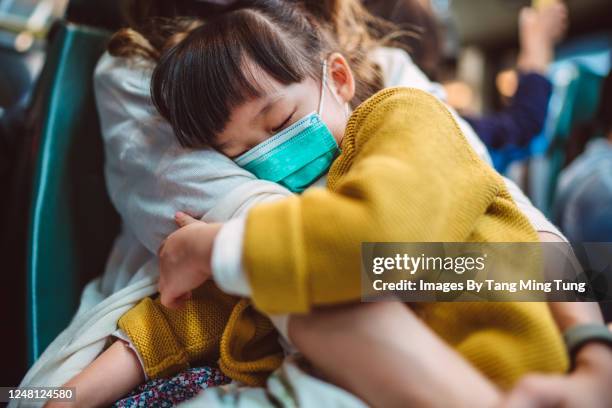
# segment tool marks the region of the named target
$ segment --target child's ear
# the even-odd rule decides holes
[[[348,103],[352,100],[355,94],[355,80],[351,69],[346,59],[339,53],[334,53],[329,56],[328,61],[330,84],[332,88],[336,91],[337,96],[341,98],[342,102]]]

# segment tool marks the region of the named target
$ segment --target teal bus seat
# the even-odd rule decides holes
[[[98,59],[104,51],[109,36],[107,32],[62,22],[50,40],[48,55],[34,95],[34,118],[41,121],[35,136],[33,186],[28,233],[27,284],[27,314],[28,358],[31,365],[56,336],[67,326],[78,306],[80,291],[85,282],[102,272],[113,241],[118,231],[118,217],[110,203],[106,190],[103,172],[103,147],[93,92],[93,74]]]

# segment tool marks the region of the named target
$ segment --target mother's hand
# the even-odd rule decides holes
[[[576,367],[574,371],[567,375],[548,376],[542,375],[527,376],[513,389],[501,405],[504,408],[546,408],[550,407],[579,408],[585,407],[594,408],[607,408],[612,406],[612,390],[610,386],[612,379],[612,349],[608,346],[597,343],[590,343],[582,348],[576,357]]]
[[[160,266],[159,290],[161,303],[167,307],[175,308],[181,306],[185,300],[191,296],[191,291],[202,285],[212,276],[211,260],[214,240],[222,224],[209,224],[195,219],[186,214],[180,212],[176,214],[175,219],[180,228],[169,236],[162,244],[158,251]]]

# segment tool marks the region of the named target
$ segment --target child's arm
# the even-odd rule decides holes
[[[108,406],[122,397],[144,381],[144,374],[137,356],[123,341],[117,340],[90,365],[64,385],[64,387],[74,387],[76,400],[72,402],[50,402],[45,405],[46,408],[53,408],[68,407],[72,408],[87,407],[101,407]]]
[[[167,260],[162,268],[164,279],[162,286],[162,303],[171,306],[179,306],[182,302],[182,296],[203,281],[209,279],[212,274],[210,268],[203,267],[209,263],[210,255],[199,257],[191,255],[177,260],[176,265],[171,265]],[[604,321],[598,304],[591,302],[550,302],[549,307],[560,331],[562,332],[571,327],[580,324],[604,323]],[[181,228],[177,234],[178,240],[171,240],[172,249],[166,248],[173,251],[175,245],[183,246],[187,243],[194,244],[202,244],[208,251],[212,253],[212,244],[219,230],[219,224],[206,224],[181,212],[180,218],[176,219]],[[538,236],[541,242],[556,242],[561,243],[566,242],[557,235],[546,232],[539,232]],[[199,262],[198,270],[203,271],[199,276],[192,281],[189,277],[191,275],[190,266],[192,262]],[[205,250],[199,249],[200,254]]]
[[[360,242],[441,242],[464,242],[490,206],[495,202],[495,210],[488,214],[488,220],[497,214],[515,222],[507,222],[499,239],[506,241],[536,241],[536,234],[511,200],[500,177],[473,152],[450,113],[438,100],[422,91],[396,88],[383,91],[360,106],[352,115],[342,145],[343,152],[331,168],[328,181],[329,189],[311,189],[300,195],[254,207],[247,216],[242,259],[255,305],[267,313],[294,313],[307,312],[313,307],[358,300],[361,296],[360,272],[361,268]],[[165,281],[160,284],[163,303],[168,299],[163,296],[171,287],[165,277],[185,261],[186,251],[177,242],[182,241],[187,232],[210,247],[194,252],[210,254],[215,226],[190,226],[171,234],[161,251],[160,272]],[[184,273],[175,273],[178,290],[185,291]],[[198,268],[206,272],[205,280],[210,278],[210,263],[197,262]],[[180,293],[171,293],[170,298],[178,298]]]

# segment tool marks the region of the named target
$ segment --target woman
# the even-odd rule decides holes
[[[421,81],[426,84],[425,80],[422,76],[410,74],[406,75],[405,72],[403,77],[402,74],[393,73],[392,75],[387,75],[387,77],[395,77],[397,82],[392,85],[397,85],[402,84],[401,80],[410,81],[407,85],[414,85],[414,80],[417,79]],[[211,216],[200,209],[195,210],[188,205],[187,207],[180,207],[180,204],[176,204],[175,210],[177,209],[184,210],[188,212],[194,212],[197,216],[203,215],[207,216],[208,215],[207,219],[214,220],[219,220],[219,218],[214,219],[214,216]],[[201,183],[201,179],[203,175],[204,171],[202,169],[200,164],[197,172],[194,172],[193,181],[195,183]],[[385,57],[391,60],[395,59],[394,63],[397,67],[397,57],[392,53],[387,52],[387,54],[382,53],[384,57]],[[135,191],[131,186],[129,192],[127,189],[122,196],[128,198],[132,196]],[[247,183],[243,183],[244,189],[240,189],[241,199],[247,199],[243,197],[247,194],[243,193],[247,190]],[[340,367],[346,368],[346,365],[343,366],[338,364],[330,364],[334,360],[331,358],[329,358],[325,361],[330,362],[329,366],[334,366],[335,368]],[[254,200],[240,206],[244,209],[248,208],[256,202],[258,202]],[[536,224],[541,221],[544,225],[548,222],[541,217],[538,222],[538,216],[534,214],[533,219],[536,219]],[[173,164],[176,163],[176,160],[181,160],[181,157],[177,157],[181,154],[181,150],[177,150],[177,156],[173,158]],[[223,159],[215,156],[214,160],[217,163],[224,163]],[[342,2],[338,4],[343,7],[347,7],[347,5],[350,5],[350,2]],[[312,356],[313,360],[317,359],[317,361],[323,360],[317,356]],[[305,345],[301,343],[299,339],[295,343],[301,344],[303,349]],[[336,24],[341,27],[344,22],[340,21]],[[239,169],[233,167],[232,171],[236,172]],[[341,35],[342,33],[342,29],[336,29]],[[353,56],[356,56],[362,55],[362,53],[357,53]],[[273,196],[267,196],[267,199],[273,199]],[[466,125],[465,129],[467,134],[469,130]],[[384,378],[384,376],[374,376],[377,378]],[[337,15],[344,15],[344,13],[335,13]],[[391,64],[387,64],[387,66],[393,66],[394,64],[392,62]],[[129,52],[129,48],[126,47],[124,50]],[[444,376],[437,376],[439,379],[444,378]],[[523,208],[527,208],[529,206],[524,204]],[[547,230],[554,233],[554,228],[553,230]],[[359,33],[355,33],[352,35],[359,35]],[[213,159],[214,158],[210,158],[211,164]],[[468,133],[473,136],[473,132]],[[215,155],[209,151],[207,153]],[[514,187],[515,193],[516,195],[516,187]],[[194,154],[197,152],[193,152],[189,154]],[[220,168],[217,164],[217,170]],[[540,229],[546,231],[546,228]],[[408,64],[404,63],[403,65],[405,66]],[[255,182],[259,183],[259,181],[251,181]],[[385,61],[382,61],[384,66]],[[522,197],[518,196],[519,200]],[[421,84],[417,84],[418,87]],[[164,174],[170,174],[165,172]],[[151,194],[148,191],[147,194]],[[480,148],[481,146],[476,145]],[[334,13],[329,14],[334,15]],[[247,177],[249,175],[244,175]],[[223,205],[227,208],[225,204]],[[194,208],[198,208],[197,206]],[[342,38],[342,36],[339,37]]]

